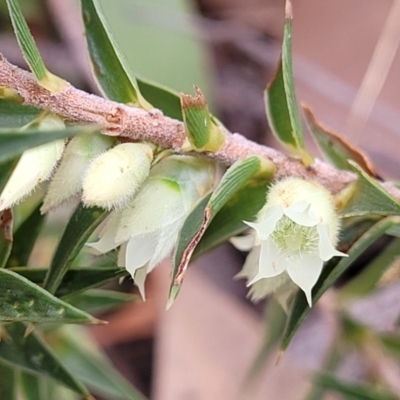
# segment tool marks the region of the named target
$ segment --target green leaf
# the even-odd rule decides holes
[[[119,307],[129,302],[133,302],[132,301],[137,298],[134,295],[115,291],[98,289],[92,289],[76,295],[68,297],[68,303],[91,314],[97,314],[107,312],[111,310]]]
[[[60,130],[49,130],[45,131],[38,129],[34,129],[30,128],[23,131],[16,129],[0,129],[0,164],[10,161],[21,155],[27,149],[51,142],[61,139],[74,136],[79,133],[88,133],[97,131],[99,129],[94,126],[73,126]]]
[[[209,199],[211,195],[209,195],[202,199],[187,217],[184,223],[180,233],[177,246],[175,251],[171,285],[170,287],[169,300],[167,308],[171,307],[179,292],[181,287],[182,281],[176,279],[179,271],[178,270],[188,246],[198,233],[201,228],[203,222],[204,214]]]
[[[276,73],[264,92],[264,96],[266,111],[271,129],[273,133],[279,141],[293,153],[301,158],[304,164],[308,166],[314,162],[313,157],[304,149],[304,142],[300,118],[294,86],[292,64],[292,13],[290,1],[286,0],[285,11],[285,22],[281,56]]]
[[[39,204],[18,228],[14,235],[14,240],[12,250],[6,266],[8,267],[26,265],[28,261],[34,245],[43,225],[45,219],[45,215],[41,215],[40,210],[41,204]]]
[[[355,163],[349,160],[350,164],[358,175],[358,179],[354,188],[354,194],[341,212],[342,217],[369,215],[373,214],[380,215],[400,215],[400,203],[385,190],[377,181],[372,178]]]
[[[74,391],[88,398],[89,393],[82,383],[77,380],[63,365],[43,340],[34,332],[26,336],[27,327],[21,323],[14,323],[3,326],[9,336],[0,342],[0,360],[9,365],[34,374],[51,378]]]
[[[17,400],[16,393],[16,373],[15,369],[11,368],[0,361],[0,399],[9,400]]]
[[[23,105],[13,102],[0,99],[0,127],[16,128],[21,127],[27,124],[36,118],[39,114],[39,110],[33,107]]]
[[[142,78],[137,78],[137,82],[140,90],[143,96],[155,107],[161,110],[166,116],[183,121],[183,118],[181,109],[180,98],[178,94],[172,90]]]
[[[127,104],[128,103],[148,109],[154,108],[141,96],[136,79],[118,46],[114,40],[98,1],[94,0],[81,0],[83,19],[85,25],[87,42],[94,74],[104,93],[109,99]]]
[[[128,276],[130,274],[123,268],[95,268],[73,267],[68,270],[63,279],[55,294],[56,297],[65,299],[78,294],[93,287],[98,287],[120,278]],[[39,284],[43,283],[47,272],[47,268],[16,267],[18,268],[12,268],[11,270],[25,277],[34,283]]]
[[[331,374],[325,373],[321,373],[314,376],[313,381],[317,384],[338,393],[342,395],[347,399],[356,400],[399,400],[399,398],[393,394],[383,389],[378,389],[373,386],[369,384],[365,384],[351,383],[343,381]]]
[[[0,268],[4,268],[10,256],[13,243],[13,236],[12,232],[13,226],[13,214],[12,209],[6,209],[0,213]]]
[[[18,162],[19,158],[20,157],[15,157],[17,158],[13,158],[6,162],[0,163],[0,193],[2,192],[10,177],[14,169]]]
[[[21,276],[10,270],[0,269],[0,321],[25,321],[34,323],[39,322],[82,323],[97,323],[98,321],[88,314],[75,308],[61,300],[53,296],[45,290]]]
[[[253,180],[249,182],[232,197],[221,209],[212,220],[196,248],[192,258],[196,258],[230,239],[232,236],[237,236],[250,228],[242,221],[253,221],[257,213],[262,207],[266,201],[267,186],[265,182]]]
[[[378,222],[366,232],[353,244],[348,253],[349,257],[340,259],[340,261],[335,257],[326,263],[319,279],[313,289],[312,301],[314,305],[318,300],[336,281],[359,256],[380,237],[388,231],[392,227],[400,224],[400,217],[388,217]],[[295,297],[290,310],[286,327],[282,338],[281,349],[285,350],[288,346],[295,333],[307,316],[311,310],[308,305],[304,293],[299,291]]]
[[[64,386],[61,386],[51,379],[46,378],[21,371],[19,375],[19,387],[24,400],[80,400],[81,396],[77,397],[78,395]],[[91,396],[89,400],[94,400]]]
[[[364,267],[360,274],[355,277],[346,285],[340,289],[340,295],[345,298],[352,297],[360,297],[366,295],[375,289],[377,283],[385,272],[394,262],[400,258],[400,239],[396,238],[369,263]]]
[[[90,208],[86,208],[83,204],[79,204],[69,221],[59,243],[54,255],[47,275],[44,284],[45,289],[52,293],[55,293],[64,276],[70,267],[74,259],[87,241],[89,237],[100,223],[107,217],[108,211],[96,207]]]
[[[24,57],[35,76],[39,84],[51,92],[56,92],[60,91],[66,87],[67,82],[49,72],[44,64],[38,49],[31,34],[28,26],[23,15],[17,0],[6,0],[8,7],[11,20],[18,43]]]
[[[275,172],[275,165],[269,161],[256,156],[253,156],[235,163],[228,169],[215,191],[204,208],[203,200],[188,217],[183,226],[178,242],[177,250],[174,259],[174,264],[170,296],[170,304],[175,299],[183,280],[184,276],[192,255],[194,251],[207,229],[213,219],[224,206],[242,189],[252,181],[259,182],[266,187],[268,182],[273,176]]]
[[[81,378],[80,379],[95,392],[116,400],[145,400],[145,397],[142,395],[119,374],[110,363],[104,354],[100,351],[98,347],[93,345],[93,340],[83,330],[76,327],[68,327],[68,329],[63,328],[62,332],[57,341],[56,352],[66,366]]]
[[[225,142],[225,134],[213,118],[209,112],[208,106],[202,93],[198,87],[195,87],[196,96],[181,94],[181,104],[184,124],[189,141],[196,151],[210,151],[214,152],[220,150],[223,146]]]
[[[303,105],[303,110],[310,130],[315,140],[326,159],[339,169],[346,170],[353,170],[348,160],[352,160],[362,167],[369,175],[376,176],[376,173],[369,158],[359,149],[346,140],[346,138],[322,125],[316,118],[314,114],[310,108]]]
[[[23,395],[24,400],[50,400],[46,393],[47,391],[43,379],[39,376],[35,375],[22,371],[21,371],[19,375],[19,386]]]

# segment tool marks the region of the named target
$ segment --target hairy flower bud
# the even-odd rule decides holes
[[[102,154],[93,160],[87,170],[83,182],[83,192],[82,199],[85,204],[89,206],[98,206],[105,209],[122,208],[128,205],[138,189],[148,176],[153,156],[152,147],[146,144],[132,143],[125,143],[116,146],[107,152]]]
[[[65,141],[61,139],[32,148],[24,152],[18,162],[0,197],[0,211],[9,208],[23,200],[26,197],[36,188],[36,186],[50,178],[54,168],[61,157],[63,152]],[[50,130],[61,129],[65,127],[64,122],[56,116],[48,115],[39,122],[38,128],[43,131]]]
[[[105,151],[112,146],[114,139],[108,136],[102,135],[98,133],[84,133],[76,136],[69,142],[63,156],[62,160],[53,177],[49,185],[44,201],[41,212],[45,213],[80,192],[82,188],[82,179],[92,159]]]
[[[251,290],[252,299],[259,299],[272,292],[279,290],[283,287],[287,287],[290,280],[303,290],[310,306],[312,305],[311,291],[321,273],[324,262],[335,256],[347,256],[335,249],[338,235],[338,218],[335,212],[332,196],[325,188],[315,182],[307,181],[297,178],[289,178],[279,182],[271,187],[265,205],[258,214],[256,223],[246,222],[249,226],[255,229],[259,246],[255,247],[249,255],[242,272],[238,275],[248,279],[248,285],[254,285]]]

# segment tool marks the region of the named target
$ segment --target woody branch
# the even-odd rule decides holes
[[[69,84],[60,92],[50,92],[38,84],[32,74],[11,64],[0,54],[0,86],[14,89],[22,99],[22,104],[44,109],[59,115],[74,123],[85,124],[96,124],[100,126],[104,134],[126,138],[133,141],[149,141],[180,154],[184,153],[183,147],[186,137],[184,124],[180,121],[164,116],[162,112],[156,109],[148,111],[138,108],[131,107],[87,93],[76,88]],[[224,148],[214,153],[201,153],[202,155],[213,159],[225,165],[231,165],[236,161],[254,155],[266,157],[277,166],[276,179],[280,179],[287,176],[295,176],[315,180],[329,189],[332,193],[336,193],[356,179],[356,175],[346,171],[340,171],[318,160],[310,167],[306,167],[298,160],[287,156],[271,148],[250,141],[238,133],[232,134],[226,131]],[[400,200],[400,191],[392,187],[386,187],[396,198]]]

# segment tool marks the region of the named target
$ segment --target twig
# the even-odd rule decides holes
[[[180,154],[184,153],[183,147],[186,137],[184,124],[180,121],[164,116],[161,111],[155,109],[148,112],[142,109],[127,106],[81,91],[68,84],[63,91],[56,93],[51,93],[38,84],[32,74],[12,65],[0,53],[0,85],[15,89],[23,99],[23,104],[45,109],[62,116],[71,122],[83,124],[87,123],[98,124],[102,129],[104,134],[128,138],[133,141],[149,141]],[[318,160],[308,169],[298,160],[287,156],[271,148],[254,143],[237,133],[233,134],[226,132],[226,138],[224,146],[219,152],[201,154],[226,165],[231,165],[236,161],[252,155],[259,155],[270,159],[277,167],[276,180],[289,176],[296,176],[317,181],[334,193],[338,192],[348,184],[356,179],[356,175],[346,171],[339,171]],[[392,193],[400,200],[400,192],[393,188]]]

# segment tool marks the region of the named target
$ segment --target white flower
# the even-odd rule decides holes
[[[250,293],[253,299],[257,300],[272,292],[281,291],[288,288],[291,280],[304,291],[309,305],[313,305],[311,292],[321,273],[324,262],[335,256],[347,256],[335,249],[338,232],[338,218],[335,214],[332,197],[328,191],[317,183],[303,180],[298,178],[289,178],[278,183],[270,188],[266,205],[260,211],[256,223],[246,223],[256,231],[258,245],[250,253],[243,269],[239,276],[248,278],[248,285],[253,285]]]
[[[207,161],[185,156],[171,156],[162,160],[152,169],[148,179],[142,186],[133,200],[126,209],[113,212],[107,224],[101,233],[99,242],[87,244],[103,254],[121,245],[118,262],[119,266],[123,266],[129,271],[143,298],[145,297],[144,286],[146,275],[166,257],[171,253],[177,242],[179,233],[186,218],[200,198],[210,191],[214,182],[214,165]]]
[[[65,141],[62,139],[44,144],[24,151],[2,192],[0,196],[0,211],[11,207],[30,195],[30,194],[40,183],[49,179],[58,161],[61,157],[64,149]],[[48,115],[39,122],[38,129],[42,131],[59,129],[63,129],[65,126],[62,120],[56,116]],[[27,127],[31,127],[30,123]]]

